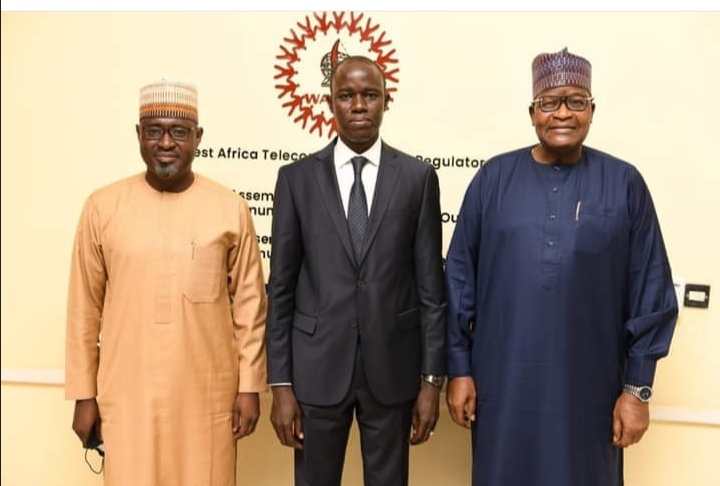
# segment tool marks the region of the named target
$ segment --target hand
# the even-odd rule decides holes
[[[612,442],[615,447],[627,447],[640,441],[649,426],[649,404],[641,401],[628,393],[622,392],[616,401],[613,412],[613,435]]]
[[[412,411],[412,431],[408,442],[412,445],[417,445],[427,441],[433,433],[439,418],[439,401],[440,389],[432,384],[423,381]]]
[[[475,414],[477,397],[475,385],[472,377],[468,376],[450,378],[447,388],[446,399],[452,419],[455,423],[466,428],[470,428],[472,423],[476,418]]]
[[[252,434],[255,430],[260,415],[259,394],[256,392],[239,392],[236,396],[233,407],[232,424],[233,435],[235,440],[239,440]]]
[[[302,441],[304,437],[302,426],[302,414],[293,391],[292,386],[284,385],[272,386],[273,400],[271,414],[271,422],[274,428],[276,434],[281,444],[299,450],[303,449]]]
[[[101,427],[99,427],[100,420],[98,404],[95,398],[89,398],[91,399],[76,400],[75,404],[74,415],[72,426],[73,430],[79,438],[85,448],[89,438],[92,434],[95,427],[97,427],[98,438],[102,439]]]

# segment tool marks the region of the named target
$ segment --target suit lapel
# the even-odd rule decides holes
[[[336,172],[334,164],[333,151],[334,143],[332,143],[318,154],[313,166],[321,197],[327,211],[334,227],[350,260],[354,263],[355,259],[346,218],[343,204],[341,200],[340,195]]]
[[[381,160],[377,177],[374,196],[369,217],[367,232],[361,258],[362,262],[375,237],[386,212],[393,193],[401,172],[400,164],[397,159],[397,152],[383,142],[381,154]]]

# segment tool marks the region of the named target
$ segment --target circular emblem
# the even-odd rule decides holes
[[[386,82],[386,90],[391,102],[397,89],[399,68],[394,49],[384,30],[367,15],[355,12],[318,12],[305,16],[304,21],[297,23],[297,27],[290,30],[290,35],[284,39],[276,58],[279,63],[275,65],[275,81],[279,99],[289,118],[304,129],[321,137],[332,138],[336,133],[335,121],[327,103],[332,72],[337,63],[350,55],[364,55],[376,61],[383,71]]]

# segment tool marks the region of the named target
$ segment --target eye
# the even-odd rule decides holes
[[[540,98],[540,103],[541,109],[554,110],[558,108],[560,104],[561,98],[554,96],[545,96]]]
[[[378,98],[378,93],[374,92],[370,92],[365,94],[365,97],[370,100],[374,100]]]
[[[161,138],[164,131],[157,127],[144,127],[143,132],[146,138],[151,140],[155,140]]]
[[[566,99],[568,106],[571,110],[575,110],[582,111],[586,106],[586,98],[582,96],[571,96]]]
[[[169,131],[172,138],[176,140],[184,140],[188,138],[190,131],[188,128],[182,127],[172,127]]]

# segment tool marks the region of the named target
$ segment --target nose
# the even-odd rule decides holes
[[[367,107],[366,101],[362,95],[358,94],[359,95],[355,95],[352,99],[351,109],[354,111],[365,111]]]
[[[554,116],[560,118],[565,118],[570,117],[572,112],[567,106],[567,100],[562,100],[559,107],[553,113]]]
[[[165,130],[161,138],[158,142],[160,146],[165,147],[171,147],[175,145],[175,141],[170,134],[168,130]]]

